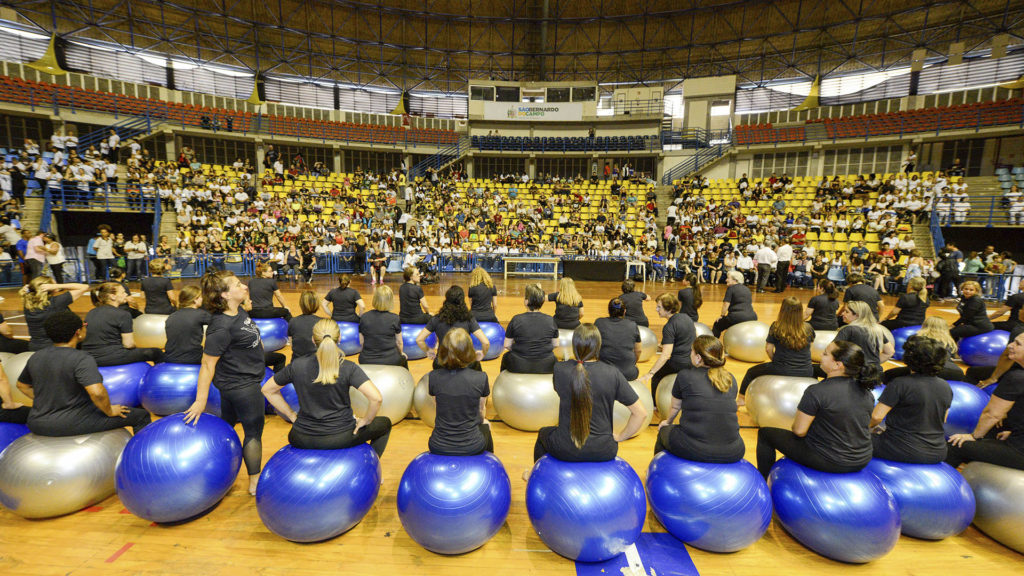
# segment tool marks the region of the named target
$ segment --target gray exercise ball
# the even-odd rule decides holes
[[[162,314],[142,314],[133,320],[134,339],[137,347],[142,348],[158,348],[163,349],[166,344],[166,338],[165,325],[169,316]]]
[[[766,362],[768,358],[765,348],[769,329],[769,324],[757,321],[748,321],[731,326],[723,335],[722,340],[727,354],[732,358],[746,362],[757,363]]]
[[[700,322],[695,322],[694,324],[697,336],[706,335],[713,336],[712,328],[705,324]]]
[[[125,428],[85,435],[61,437],[48,437],[28,434],[14,441],[0,455],[0,504],[23,518],[48,518],[72,513],[101,501],[115,493],[115,467],[122,451],[131,436]]]
[[[773,427],[787,429],[791,428],[801,399],[805,390],[810,386],[819,382],[813,378],[771,375],[757,377],[751,383],[746,391],[745,399],[747,410],[758,427]]]
[[[378,415],[388,417],[392,424],[396,424],[408,415],[413,405],[413,397],[415,386],[413,378],[408,369],[399,366],[362,364],[361,368],[380,392],[383,399]],[[357,417],[364,416],[369,406],[369,402],[363,394],[356,388],[350,388],[350,397],[352,410]]]
[[[977,528],[996,541],[1020,553],[1024,553],[1024,471],[978,461],[967,464],[962,473],[972,489],[976,500],[976,510],[973,522]]]
[[[658,339],[654,332],[650,328],[643,326],[638,326],[641,339],[641,351],[638,362],[645,362],[654,356],[657,353]]]
[[[415,412],[422,422],[430,427],[434,427],[436,414],[436,406],[434,400],[429,394],[429,372],[420,379],[415,388],[413,397],[413,401]]]
[[[0,360],[10,385],[14,401],[27,406],[32,406],[32,400],[23,394],[17,387],[17,383],[20,376],[24,370],[28,360],[35,353],[30,351],[18,354],[2,353]]]
[[[524,374],[502,371],[494,382],[492,390],[493,403],[499,419],[511,427],[526,431],[536,431],[543,427],[557,425],[559,400],[553,386],[553,376],[549,374]]]
[[[672,395],[672,389],[674,386],[676,375],[672,374],[662,378],[656,389],[656,404],[659,415],[663,421],[671,411]]]
[[[558,344],[553,350],[555,357],[559,360],[567,360],[574,359],[574,355],[572,341],[574,331],[567,329],[558,329]]]
[[[638,395],[640,404],[645,408],[647,414],[640,429],[630,438],[635,437],[645,428],[650,425],[653,415],[655,407],[653,398],[648,384],[630,380],[629,385]],[[630,416],[630,412],[629,408],[619,402],[615,402],[613,406],[613,432],[618,433],[624,430]]]
[[[824,330],[816,330],[814,340],[811,346],[811,353],[812,361],[820,363],[822,356],[830,343],[834,340],[837,334],[837,331]]]

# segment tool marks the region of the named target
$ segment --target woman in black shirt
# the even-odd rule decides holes
[[[559,291],[547,295],[547,300],[556,303],[554,318],[556,327],[560,329],[574,329],[580,325],[580,321],[584,314],[582,298],[576,288],[574,282],[571,278],[563,277],[559,282]]]
[[[932,316],[925,319],[920,328],[914,336],[931,339],[946,349],[947,357],[943,367],[936,375],[940,379],[947,380],[969,382],[970,378],[966,376],[963,369],[953,361],[952,357],[956,354],[957,348],[956,341],[951,338],[949,325],[943,317],[937,316]],[[883,383],[887,384],[898,377],[908,376],[912,373],[908,365],[887,369],[883,375]],[[992,366],[987,369],[992,370]]]
[[[54,344],[47,336],[43,326],[45,319],[57,312],[67,310],[72,303],[88,291],[90,287],[86,284],[73,283],[67,284],[54,284],[52,278],[41,275],[34,278],[25,286],[21,290],[25,319],[30,338],[28,350],[37,351]],[[54,292],[65,290],[67,291],[53,297]]]
[[[372,364],[408,367],[407,357],[403,349],[403,341],[399,316],[391,312],[393,305],[393,292],[389,286],[381,285],[376,288],[372,300],[372,309],[362,314],[359,325],[359,337],[361,348],[359,364]]]
[[[949,353],[940,342],[916,335],[910,337],[905,344],[903,359],[912,374],[896,378],[888,383],[872,413],[871,426],[875,427],[885,421],[884,432],[872,436],[874,458],[918,464],[938,464],[945,459],[947,451],[943,425],[954,395],[948,382],[938,377],[949,357]]]
[[[131,290],[128,284],[127,277],[124,269],[118,266],[110,267],[108,272],[111,282],[116,282],[122,286],[126,295],[125,301],[120,304],[118,308],[129,313],[130,317],[133,319],[144,314],[133,305],[131,298]]]
[[[559,409],[558,426],[540,428],[534,450],[534,461],[548,454],[559,460],[580,462],[587,461],[607,461],[615,458],[619,442],[628,439],[640,429],[647,413],[635,392],[616,368],[597,360],[602,343],[600,333],[593,324],[583,324],[573,332],[573,348],[576,359],[556,363],[553,379],[555,391],[559,397]],[[630,416],[625,428],[618,434],[614,434],[612,428],[612,412],[615,401],[629,407]]]
[[[498,322],[495,312],[497,305],[497,292],[489,275],[482,267],[475,267],[471,274],[468,292],[471,304],[471,311],[478,322]]]
[[[313,341],[317,347],[315,354],[296,359],[263,385],[262,391],[267,400],[293,424],[288,439],[293,447],[301,449],[331,450],[348,448],[369,442],[371,447],[380,457],[384,454],[392,424],[386,416],[376,416],[383,402],[380,392],[358,365],[345,360],[337,344],[341,334],[337,323],[329,319],[320,319],[313,328]],[[354,418],[350,402],[350,388],[355,388],[367,398],[369,405],[363,418]],[[279,390],[290,383],[294,385],[300,408],[297,414],[288,404]]]
[[[258,327],[254,324],[241,305],[248,299],[248,287],[229,271],[215,271],[204,276],[201,281],[204,306],[212,315],[207,333],[198,382],[196,400],[186,412],[184,420],[188,423],[201,417],[206,407],[211,384],[217,387],[221,395],[221,418],[232,426],[240,422],[243,428],[243,457],[249,477],[249,492],[254,496],[261,468],[262,452],[262,436],[264,425],[264,399],[260,388],[264,373],[265,354]]]
[[[858,345],[837,339],[827,347],[822,359],[822,368],[828,378],[804,390],[791,430],[767,427],[759,430],[756,452],[758,469],[766,479],[776,460],[776,449],[797,463],[813,469],[833,473],[849,473],[861,470],[871,461],[872,445],[869,426],[875,402],[870,390],[878,384],[880,371],[877,365],[866,363],[864,354]]]
[[[490,392],[487,374],[467,367],[477,361],[477,356],[468,332],[461,328],[454,328],[448,331],[438,348],[438,367],[428,374],[429,393],[436,405],[436,415],[434,428],[428,443],[430,452],[437,455],[464,456],[476,455],[486,451],[493,452],[494,448],[489,423],[486,419],[486,401]]]
[[[744,322],[757,320],[757,316],[752,307],[752,295],[749,289],[743,284],[744,280],[742,273],[735,270],[726,275],[726,282],[727,286],[720,317],[713,325],[712,332],[716,338],[731,326]]]
[[[700,285],[697,275],[693,273],[687,273],[682,280],[682,287],[677,294],[677,298],[680,304],[680,312],[687,315],[695,322],[699,322],[699,310],[703,302]]]
[[[169,316],[165,324],[166,343],[165,348],[164,362],[168,363],[197,365],[201,364],[203,352],[204,327],[210,323],[211,316],[209,312],[202,308],[201,287],[190,285],[182,288],[178,296],[178,300],[180,308]]]
[[[601,361],[615,366],[628,381],[636,380],[640,374],[636,365],[641,353],[641,338],[637,325],[632,321],[625,318],[625,304],[618,298],[613,298],[608,305],[609,318],[598,318],[594,323],[601,335],[602,344],[599,356]]]
[[[399,316],[402,324],[426,324],[430,319],[429,307],[422,289],[419,284],[421,275],[418,269],[414,267],[406,267],[403,272],[404,281],[399,290],[400,309]]]
[[[174,306],[175,296],[172,282],[162,275],[169,266],[166,260],[157,259],[150,262],[149,267],[150,276],[141,280],[141,289],[145,296],[145,314],[172,314],[175,310]]]
[[[668,319],[663,329],[661,344],[661,352],[655,363],[643,378],[650,381],[652,395],[656,396],[657,387],[663,378],[676,373],[684,369],[692,368],[691,357],[691,347],[697,335],[693,321],[687,316],[679,312],[679,303],[674,294],[664,293],[657,297],[657,312],[660,317]]]
[[[801,302],[795,297],[784,298],[777,320],[771,326],[768,334],[765,348],[770,361],[750,367],[743,379],[739,392],[741,396],[745,394],[750,383],[759,376],[770,375],[778,375],[809,378],[814,376],[811,358],[811,347],[816,333],[811,326],[803,321],[803,311]]]
[[[837,333],[835,340],[842,340],[857,344],[864,356],[865,363],[880,367],[893,356],[895,349],[891,336],[877,321],[868,303],[861,301],[850,301],[843,307],[842,318],[846,323]],[[815,374],[821,378],[823,372]]]
[[[995,330],[987,314],[986,305],[979,295],[981,291],[980,285],[974,281],[966,281],[960,285],[959,290],[961,297],[957,309],[961,317],[953,323],[953,327],[950,332],[953,338],[958,341],[964,338],[989,332]]]
[[[737,392],[735,378],[725,370],[725,352],[722,343],[710,335],[701,335],[694,341],[691,358],[694,369],[678,372],[672,391],[672,400],[670,412],[660,424],[654,450],[656,454],[666,449],[675,456],[688,460],[713,463],[733,463],[743,458],[745,447],[739,433],[736,398]],[[676,415],[683,412],[679,425],[673,425]]]
[[[839,330],[837,313],[840,306],[839,299],[840,293],[833,282],[827,279],[821,281],[816,288],[818,294],[811,298],[807,305],[807,309],[804,319],[816,330],[832,331]]]
[[[505,353],[502,358],[501,369],[516,373],[548,374],[553,372],[556,360],[553,353],[558,339],[558,330],[552,317],[538,311],[543,305],[545,297],[543,290],[537,284],[529,284],[525,290],[524,303],[529,312],[519,314],[512,318],[506,329],[504,344]]]
[[[436,349],[430,349],[426,342],[431,333],[436,334],[437,341],[441,342],[448,331],[453,328],[460,327],[477,337],[481,343],[482,349],[477,355],[477,361],[472,363],[470,367],[476,370],[482,370],[480,362],[489,350],[489,342],[465,303],[465,295],[463,289],[459,286],[452,286],[445,292],[445,299],[437,315],[430,318],[427,324],[418,334],[416,340],[417,344],[426,354],[429,358],[434,359],[433,365],[434,369],[441,367],[436,358]]]
[[[85,319],[88,329],[81,349],[93,356],[99,366],[113,366],[139,362],[161,362],[164,353],[158,348],[135,348],[132,317],[130,313],[118,307],[126,301],[128,296],[123,286],[115,282],[105,282],[94,289],[91,295],[95,308],[89,311]]]
[[[335,322],[353,322],[358,323],[365,309],[365,304],[358,291],[350,286],[350,275],[342,274],[338,281],[338,287],[329,291],[322,302],[323,309]]]
[[[292,362],[299,358],[315,354],[317,348],[313,340],[313,327],[322,318],[316,315],[319,305],[317,294],[310,290],[305,290],[300,294],[299,303],[302,314],[291,318],[288,325],[288,335],[291,340]]]
[[[256,276],[248,281],[248,288],[252,303],[252,307],[248,314],[252,318],[282,318],[287,321],[291,320],[292,316],[286,305],[283,295],[278,287],[277,281],[273,278],[274,272],[270,265],[265,262],[260,262],[256,268]],[[274,301],[275,299],[282,306],[274,307]]]
[[[925,279],[921,277],[915,277],[908,282],[906,293],[900,295],[893,309],[888,313],[887,318],[880,323],[890,330],[908,326],[920,326],[924,321],[929,302]]]
[[[625,279],[621,285],[622,293],[618,298],[623,301],[626,306],[626,313],[625,317],[633,321],[639,326],[649,327],[649,321],[643,309],[643,302],[651,300],[650,296],[642,292],[635,291],[635,282],[631,279]]]

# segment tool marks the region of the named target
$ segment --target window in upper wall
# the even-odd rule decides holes
[[[596,98],[596,87],[577,87],[572,89],[572,102],[593,102]]]
[[[495,87],[495,100],[501,102],[520,102],[520,91],[519,87],[500,87]]]
[[[470,100],[487,101],[493,101],[495,96],[495,91],[494,87],[488,86],[470,86]]]
[[[728,116],[731,112],[731,101],[727,100],[720,101],[713,101],[710,108],[710,116]]]
[[[547,102],[571,102],[571,88],[565,87],[567,88],[547,88]]]

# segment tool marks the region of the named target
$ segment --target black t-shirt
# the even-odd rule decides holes
[[[425,295],[422,289],[419,285],[408,282],[401,285],[399,290],[400,306],[400,317],[416,317],[423,313],[421,302]]]
[[[749,289],[745,285],[739,284],[734,284],[727,288],[723,301],[729,304],[728,312],[728,316],[734,319],[743,321],[756,320],[757,316],[752,307],[752,295]]]
[[[639,325],[646,326],[650,323],[643,309],[643,303],[647,297],[646,293],[634,291],[627,293],[622,293],[619,297],[624,303],[626,310],[625,317],[633,321]]]
[[[51,315],[68,309],[73,302],[72,294],[66,292],[50,298],[48,305],[44,308],[39,310],[24,310],[26,323],[30,337],[30,350],[39,350],[53,345],[53,343],[46,334],[43,325],[44,321]]]
[[[714,386],[709,377],[707,368],[695,368],[680,371],[676,376],[672,391],[672,397],[682,400],[679,427],[687,444],[699,453],[714,453],[735,452],[741,459],[744,452],[744,444],[740,436],[736,405],[737,389],[735,379],[727,391],[721,392]]]
[[[99,371],[95,359],[87,353],[73,348],[50,346],[33,354],[28,360],[25,367],[18,380],[33,387],[34,399],[28,419],[29,428],[35,422],[53,423],[72,419],[76,422],[84,412],[94,411],[98,414],[103,414],[93,403],[85,387],[102,382],[102,376]]]
[[[480,371],[465,368],[460,370],[436,369],[429,373],[429,393],[436,398],[436,415],[434,429],[428,441],[429,450],[436,453],[470,453],[484,450],[486,441],[478,426],[481,422],[480,399],[489,395],[490,391],[487,375]]]
[[[332,304],[332,312],[331,319],[337,322],[341,321],[348,322],[360,322],[360,317],[356,314],[357,306],[357,302],[362,299],[358,291],[350,287],[346,287],[345,289],[335,288],[329,291],[324,299]]]
[[[799,350],[791,348],[778,339],[775,333],[775,323],[771,328],[767,337],[766,342],[775,346],[772,362],[780,371],[787,375],[797,376],[806,374],[809,378],[813,373],[811,354],[811,348],[815,335],[815,330],[805,322],[804,327],[808,337],[806,345]]]
[[[612,365],[619,369],[624,375],[635,373],[637,360],[634,350],[634,345],[642,340],[637,325],[631,320],[623,318],[612,318],[608,317],[596,319],[595,324],[601,334],[602,342],[599,357],[601,361]]]
[[[670,360],[678,365],[691,366],[691,349],[696,336],[694,323],[689,317],[681,313],[677,313],[669,318],[663,329],[661,345],[672,347],[672,354]]]
[[[692,287],[686,287],[679,290],[677,295],[680,305],[680,312],[687,315],[695,322],[699,322],[699,315],[694,303],[694,291]]]
[[[175,310],[166,292],[173,291],[173,285],[170,279],[163,277],[146,277],[141,280],[141,288],[145,296],[145,312],[149,314],[172,314]]]
[[[574,329],[580,325],[580,311],[583,307],[582,299],[578,306],[573,306],[561,303],[557,301],[559,292],[548,294],[547,300],[551,302],[556,302],[554,318],[557,327],[561,329]]]
[[[837,313],[840,303],[835,299],[830,299],[824,294],[820,294],[811,298],[807,306],[812,312],[810,319],[810,323],[813,328],[817,330],[838,330],[838,322]]]
[[[993,331],[994,327],[988,317],[985,303],[980,296],[974,296],[968,299],[962,299],[958,305],[956,310],[960,313],[960,317],[953,325],[971,325],[987,331]]]
[[[552,317],[536,311],[519,314],[513,317],[506,330],[506,338],[514,341],[509,351],[519,356],[530,359],[545,359],[553,354],[553,339],[558,337],[558,330]]]
[[[922,300],[917,294],[905,293],[900,295],[895,306],[900,309],[897,319],[910,325],[919,325],[923,323],[926,315],[926,311],[930,303],[926,300]]]
[[[314,382],[319,373],[319,365],[315,355],[297,359],[273,376],[276,383],[282,387],[292,382],[297,395],[300,408],[292,429],[302,433],[315,436],[323,436],[348,432],[355,428],[355,420],[351,409],[349,387],[358,388],[370,379],[356,363],[348,361],[341,362],[338,377],[334,384],[326,385]]]
[[[176,311],[169,316],[165,324],[166,340],[164,362],[182,364],[200,364],[203,352],[204,327],[210,323],[211,315],[206,309],[186,308]]]
[[[583,447],[589,451],[617,451],[617,445],[613,436],[612,419],[613,408],[616,401],[626,406],[630,406],[638,401],[638,396],[618,370],[611,365],[600,362],[585,362],[583,365],[589,376],[592,404],[589,435]],[[570,431],[570,418],[572,402],[572,382],[577,365],[577,361],[562,361],[555,364],[553,376],[554,389],[559,397],[559,413],[557,429],[552,433],[553,440],[564,446],[573,446]]]
[[[1024,292],[1019,292],[1010,296],[1004,301],[1004,305],[1011,308],[1010,313],[1009,321],[1016,325],[1021,325],[1022,323],[1019,317],[1020,312],[1024,304]]]
[[[248,287],[253,309],[265,309],[274,307],[274,294],[279,288],[276,280],[272,278],[251,278],[248,283]]]
[[[426,330],[435,334],[439,345],[443,340],[448,331],[454,328],[463,328],[471,335],[475,332],[480,329],[476,319],[471,316],[468,320],[456,322],[453,326],[448,324],[435,315],[428,322],[425,326]]]
[[[881,300],[880,296],[874,288],[865,284],[856,284],[847,288],[844,294],[843,302],[859,301],[867,303],[872,311],[876,319],[878,319],[878,305]]]
[[[244,310],[240,309],[234,317],[219,312],[212,315],[207,332],[204,353],[211,356],[219,357],[212,382],[219,390],[232,390],[261,384],[265,371],[264,350],[259,329]]]
[[[133,324],[130,312],[108,305],[101,305],[89,311],[85,319],[87,326],[86,336],[81,346],[82,350],[91,351],[113,348],[119,349],[123,348],[122,335],[133,333]]]
[[[361,318],[359,325],[359,332],[363,337],[363,345],[360,356],[365,363],[374,363],[371,361],[393,361],[399,356],[395,336],[401,333],[401,325],[399,316],[391,312],[386,312],[375,310],[367,310]]]
[[[889,383],[882,392],[879,402],[891,408],[885,419],[886,428],[879,441],[890,444],[899,451],[916,454],[924,458],[932,458],[939,461],[946,457],[946,443],[943,425],[953,398],[953,392],[948,382],[938,377],[914,374],[896,378]]]
[[[814,417],[805,439],[806,445],[824,459],[836,465],[843,466],[867,465],[872,456],[873,450],[869,427],[871,413],[874,407],[874,398],[871,392],[860,387],[854,379],[846,377],[826,379],[805,389],[797,410]]]
[[[880,366],[881,362],[880,358],[881,350],[876,339],[871,334],[868,330],[860,326],[847,325],[842,327],[837,333],[835,340],[839,340],[851,342],[858,345],[864,353],[866,363],[872,364]],[[891,342],[889,333],[885,332],[883,337],[885,342]]]
[[[313,327],[322,318],[314,314],[303,314],[292,318],[289,322],[288,327],[288,335],[292,340],[292,361],[298,358],[315,354],[316,350],[313,340]]]
[[[467,292],[471,303],[471,311],[479,313],[494,313],[493,303],[493,299],[497,294],[496,288],[487,286],[481,283],[470,287]]]
[[[1018,450],[1024,451],[1024,370],[1011,370],[1004,374],[992,396],[1014,403],[1003,421],[1001,430],[1012,432],[1006,442]]]

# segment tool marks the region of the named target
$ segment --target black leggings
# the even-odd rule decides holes
[[[809,366],[799,374],[787,373],[786,370],[772,362],[766,362],[750,367],[747,371],[742,381],[739,391],[739,395],[744,395],[750,383],[758,377],[768,375],[775,375],[810,378],[813,377],[813,369]]]
[[[553,354],[547,357],[540,359],[533,359],[523,357],[511,352],[507,352],[502,357],[500,369],[515,373],[528,374],[552,374],[557,360]]]
[[[426,325],[430,320],[432,316],[421,311],[419,314],[413,315],[404,315],[400,316],[400,323],[403,324]]]
[[[965,375],[963,371],[958,367],[954,368],[950,367],[946,367],[936,375],[938,378],[949,381],[964,381]],[[896,378],[904,376],[909,376],[912,370],[906,366],[884,370],[882,380],[883,384],[888,384]]]
[[[743,316],[737,317],[731,314],[717,319],[712,327],[712,332],[715,337],[719,338],[723,332],[732,326],[749,321],[757,320],[756,314],[750,319],[745,313]]]
[[[550,453],[556,459],[568,462],[600,462],[612,460],[617,456],[617,444],[613,441],[610,446],[599,446],[589,440],[593,439],[590,436],[581,449],[574,446],[564,446],[560,443],[552,441],[551,436],[557,430],[557,425],[539,429],[534,449],[534,458],[535,462],[545,455]]]
[[[708,452],[697,450],[682,441],[683,435],[681,427],[677,425],[669,425],[659,430],[654,447],[654,453],[657,454],[665,450],[677,457],[690,461],[720,464],[735,463],[742,459],[744,454],[744,444],[740,443],[733,449],[724,450],[717,453]]]
[[[243,457],[249,476],[258,475],[261,469],[262,451],[262,437],[265,421],[264,411],[265,403],[259,384],[228,390],[220,390],[221,398],[221,418],[233,427],[237,423],[241,423],[243,430]]]
[[[884,439],[885,433],[872,435],[873,451],[873,457],[886,460],[914,464],[937,464],[942,462],[946,455],[946,451],[927,453],[916,450],[907,450],[905,447],[899,446],[895,443]]]
[[[27,406],[23,406],[15,409],[0,409],[0,422],[5,423],[26,424],[31,408]]]
[[[264,319],[273,318],[282,318],[289,321],[292,317],[291,313],[287,308],[279,307],[270,307],[268,308],[254,308],[249,311],[248,315],[252,318]]]
[[[485,441],[485,447],[481,450],[474,450],[472,451],[455,449],[441,450],[429,449],[431,454],[446,456],[472,456],[481,454],[485,452],[494,452],[494,446],[489,423],[480,423],[478,428]]]
[[[271,368],[275,373],[283,369],[287,364],[287,359],[285,355],[279,352],[265,352],[265,366]]]
[[[657,388],[663,378],[678,373],[680,370],[692,368],[692,365],[687,361],[683,361],[670,358],[652,377],[651,382],[651,393],[655,398],[657,395]]]
[[[383,455],[388,442],[392,424],[389,418],[382,416],[378,416],[355,434],[350,431],[325,435],[311,435],[292,429],[288,435],[289,442],[294,448],[305,449],[329,450],[350,448],[368,442],[379,457]]]
[[[93,406],[87,406],[56,418],[30,419],[27,424],[31,432],[43,436],[72,436],[88,434],[116,429],[131,426],[135,434],[151,423],[151,416],[147,410],[140,408],[129,408],[129,412],[125,417],[115,416],[108,416]]]
[[[963,381],[976,385],[982,381],[991,377],[995,370],[996,366],[973,366],[967,368]],[[1014,363],[1008,371],[1022,369],[1018,364]]]
[[[485,312],[481,311],[472,311],[472,313],[477,322],[493,322],[497,324],[498,320],[493,310],[490,310]]]
[[[131,349],[119,348],[103,348],[97,349],[84,350],[94,357],[98,367],[123,365],[140,362],[147,362],[160,363],[164,355],[163,351],[158,348],[135,348]]]
[[[827,460],[806,444],[806,439],[795,435],[792,431],[779,428],[761,428],[758,432],[758,440],[756,448],[757,469],[767,479],[772,467],[776,461],[776,449],[786,457],[804,466],[824,472],[833,473],[849,473],[856,472],[864,468],[868,463],[852,465],[837,465]]]
[[[899,328],[910,326],[919,326],[919,323],[914,323],[900,320],[898,317],[892,319],[884,320],[879,323],[886,328],[891,331],[895,330]]]
[[[372,359],[374,360],[365,359],[361,353],[357,359],[359,364],[366,364],[383,365],[398,366],[408,368],[408,360],[400,355],[396,353],[393,358],[381,359]]]
[[[1024,451],[1015,448],[1006,441],[996,439],[996,433],[1000,431],[994,428],[983,439],[965,442],[959,447],[950,444],[947,449],[946,463],[954,467],[966,462],[979,461],[1016,469],[1024,470]]]
[[[960,339],[974,336],[990,332],[991,330],[968,324],[961,324],[950,329],[950,334],[953,339],[959,341]]]

